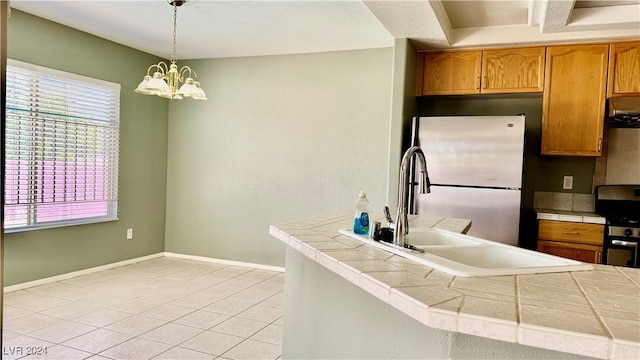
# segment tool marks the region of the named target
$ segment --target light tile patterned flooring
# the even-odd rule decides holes
[[[4,297],[4,311],[2,359],[208,359],[278,359],[282,353],[284,273],[259,269],[183,259],[174,257],[160,257],[153,259],[8,293]],[[39,351],[47,355],[26,355]]]

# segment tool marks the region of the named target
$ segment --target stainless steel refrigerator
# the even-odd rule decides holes
[[[490,240],[513,245],[518,245],[523,162],[525,122],[524,114],[515,116],[472,116],[414,117],[412,133],[412,144],[420,147],[425,155],[431,187],[430,194],[419,194],[416,187],[417,179],[412,181],[409,203],[411,213],[430,216],[441,216],[470,219],[472,224],[468,234]]]

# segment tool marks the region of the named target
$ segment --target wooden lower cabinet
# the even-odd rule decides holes
[[[538,238],[537,251],[584,262],[595,263],[601,263],[604,237],[604,225],[600,224],[580,223],[545,220],[539,220],[538,225]]]
[[[562,257],[589,263],[601,263],[602,259],[602,246],[598,246],[583,244],[538,240],[537,250],[546,253]]]

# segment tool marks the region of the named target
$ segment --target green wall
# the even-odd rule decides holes
[[[12,14],[8,21],[8,57],[13,59],[109,81],[121,84],[119,211],[119,221],[6,234],[4,242],[4,286],[11,285],[164,251],[165,206],[168,100],[136,94],[133,90],[141,80],[148,66],[160,60],[156,57],[53,22],[12,9]],[[134,228],[134,239],[126,240],[126,228]]]
[[[373,210],[381,210],[386,203],[393,48],[288,55],[202,60],[184,62],[196,70],[209,99],[205,102],[189,101],[175,102],[170,105],[168,168],[166,251],[279,266],[285,265],[284,245],[267,233],[270,224],[343,209],[352,210],[360,190],[366,191]]]
[[[389,134],[389,165],[387,171],[387,196],[387,202],[390,209],[395,212],[398,202],[399,171],[403,154],[408,147],[412,119],[417,112],[417,103],[415,95],[417,60],[417,51],[407,38],[395,39],[393,51],[393,76],[392,89],[391,120]]]
[[[203,102],[189,100],[172,103],[164,99],[140,95],[133,92],[149,64],[159,61],[157,57],[15,10],[9,20],[9,58],[115,82],[121,84],[120,208],[118,221],[7,234],[5,241],[5,285],[11,285],[164,251],[272,265],[284,265],[284,247],[267,234],[270,223],[341,209],[351,209],[359,191],[368,191],[372,209],[379,209],[387,203],[388,185],[389,151],[392,69],[395,53],[392,48],[308,54],[188,61],[181,61],[196,70],[210,100]],[[134,240],[125,240],[127,228],[134,228]]]

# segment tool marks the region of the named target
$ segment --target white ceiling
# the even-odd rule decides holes
[[[339,1],[317,0],[278,1],[272,0],[250,1],[227,0],[189,0],[177,10],[177,54],[180,59],[215,58],[317,52],[384,47],[392,46],[395,38],[410,38],[418,48],[457,48],[580,41],[603,41],[625,39],[640,39],[640,0],[604,0],[598,1],[576,0],[407,0],[343,0]],[[49,0],[10,0],[11,7],[165,58],[171,57],[173,9],[165,0],[82,0],[69,1]]]

